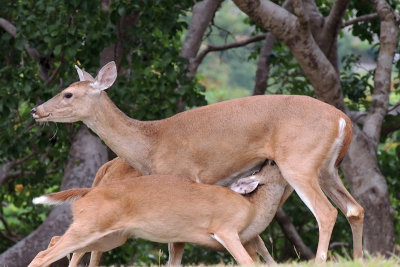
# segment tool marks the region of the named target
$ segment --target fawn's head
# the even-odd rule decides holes
[[[36,107],[31,110],[32,117],[37,121],[43,122],[47,121],[60,122],[74,122],[83,120],[90,116],[92,108],[96,103],[102,91],[112,86],[117,77],[117,71],[115,63],[111,61],[104,66],[99,72],[95,79],[88,73],[75,66],[79,75],[80,81],[72,84],[61,92],[46,102]]]
[[[285,182],[278,167],[275,162],[271,160],[267,160],[266,162],[260,171],[248,177],[242,178],[233,183],[230,187],[234,191],[241,194],[247,194],[252,192],[260,185],[271,183],[278,183]]]

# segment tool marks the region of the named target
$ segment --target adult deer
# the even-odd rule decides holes
[[[115,106],[104,91],[112,85],[118,76],[114,61],[103,66],[96,78],[76,67],[81,81],[74,83],[54,97],[31,111],[33,116],[37,121],[70,122],[82,121],[97,134],[119,156],[125,159],[143,174],[169,174],[185,176],[202,183],[228,185],[238,178],[243,177],[259,168],[266,159],[272,159],[277,163],[285,180],[291,185],[316,218],[320,232],[316,260],[326,261],[328,247],[331,234],[337,215],[337,211],[325,196],[322,189],[345,215],[351,226],[353,234],[353,253],[355,257],[362,257],[362,234],[364,210],[346,190],[338,174],[338,166],[347,152],[352,136],[352,127],[350,119],[342,112],[330,105],[306,96],[276,95],[247,97],[218,103],[186,111],[163,120],[146,122],[135,120],[128,117]]]
[[[156,175],[137,177],[124,176],[126,179],[90,188],[72,189],[35,198],[33,203],[54,204],[77,200],[72,207],[74,220],[70,227],[61,238],[53,240],[53,244],[46,250],[39,253],[31,263],[30,267],[40,267],[48,265],[72,252],[82,253],[90,250],[99,251],[106,251],[123,244],[129,236],[133,236],[159,242],[190,242],[217,249],[227,249],[238,263],[245,265],[252,264],[256,254],[256,245],[262,240],[257,236],[266,228],[265,221],[271,221],[278,207],[287,184],[281,176],[278,167],[270,160],[259,173],[250,177],[242,178],[230,188],[240,193],[249,193],[257,189],[253,194],[244,197],[222,186],[199,184],[185,177]],[[249,244],[246,250],[241,244]],[[267,250],[268,258],[273,261]]]

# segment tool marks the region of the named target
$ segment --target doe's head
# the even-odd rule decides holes
[[[95,79],[88,73],[75,66],[81,81],[74,83],[46,102],[36,107],[31,110],[32,117],[37,121],[43,122],[47,121],[60,122],[72,122],[81,121],[90,116],[93,105],[97,102],[102,91],[108,89],[115,81],[117,77],[117,69],[114,61],[111,61],[101,68]]]

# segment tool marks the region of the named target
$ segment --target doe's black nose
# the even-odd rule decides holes
[[[36,108],[32,108],[34,109],[31,109],[30,113],[32,114],[32,115],[36,113]]]

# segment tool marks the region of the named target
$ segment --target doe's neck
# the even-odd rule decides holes
[[[82,121],[101,138],[110,149],[120,157],[124,159],[144,174],[148,174],[150,172],[147,158],[150,150],[151,138],[148,133],[153,131],[143,131],[152,126],[153,124],[131,119],[119,109],[111,100],[104,91],[99,95],[99,100],[93,108],[91,116]]]

